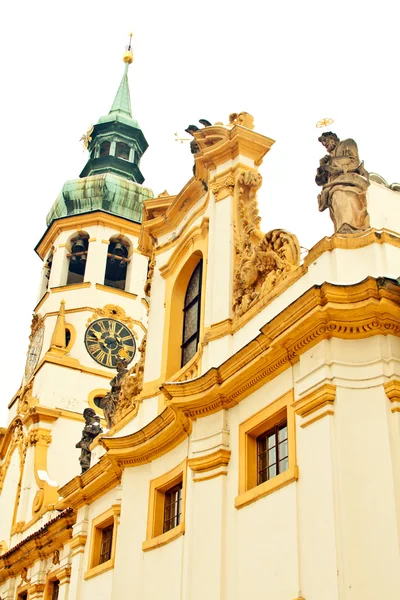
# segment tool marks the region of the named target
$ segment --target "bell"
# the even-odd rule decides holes
[[[127,254],[127,250],[125,246],[119,242],[117,242],[114,247],[113,251],[113,255],[114,254],[118,256],[125,257]]]
[[[79,238],[73,243],[71,251],[72,254],[76,254],[81,252],[85,252],[86,251],[86,247],[84,242],[83,239]]]

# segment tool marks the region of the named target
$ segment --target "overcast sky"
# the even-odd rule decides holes
[[[399,141],[399,67],[398,10],[394,1],[254,1],[240,2],[223,0],[181,1],[92,0],[60,2],[21,0],[2,8],[0,23],[1,71],[1,197],[3,273],[0,298],[2,322],[0,425],[6,425],[6,406],[22,382],[32,311],[36,303],[42,263],[32,250],[45,230],[45,217],[66,180],[78,177],[87,159],[79,140],[88,127],[109,111],[123,72],[122,54],[132,29],[135,60],[129,72],[133,116],[138,119],[150,146],[140,165],[146,182],[156,196],[165,189],[176,194],[191,176],[192,159],[188,145],[175,143],[174,131],[183,134],[185,127],[201,118],[226,122],[230,112],[248,111],[255,116],[255,130],[277,140],[260,169],[265,180],[258,196],[264,232],[279,226],[296,234],[302,246],[309,248],[334,230],[327,213],[318,213],[315,171],[323,152],[315,125],[323,116],[336,119],[332,128],[341,138],[354,137],[367,170],[380,173],[389,183],[400,180]]]

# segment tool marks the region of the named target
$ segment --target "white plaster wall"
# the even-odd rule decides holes
[[[378,228],[384,227],[400,233],[400,214],[399,210],[400,202],[400,193],[392,190],[379,183],[371,182],[367,192],[367,205],[370,218],[371,227]]]
[[[47,362],[40,370],[37,375],[34,382],[33,393],[39,400],[41,405],[68,410],[81,414],[88,405],[87,400],[89,395],[92,390],[100,388],[105,389],[109,387],[108,379],[103,377],[51,364]]]
[[[57,482],[59,488],[77,475],[80,475],[81,469],[79,461],[80,453],[80,449],[75,448],[75,444],[80,441],[84,422],[67,419],[61,417],[52,424],[51,434],[52,438],[52,442],[49,448],[47,458],[47,470],[51,480]]]

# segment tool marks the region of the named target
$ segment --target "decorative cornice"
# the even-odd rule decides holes
[[[95,211],[83,214],[64,217],[60,219],[55,220],[48,229],[36,247],[35,250],[43,261],[52,245],[59,234],[64,231],[75,230],[80,231],[91,226],[101,225],[112,228],[120,232],[121,235],[130,234],[139,238],[141,225],[118,216],[99,211]]]
[[[0,583],[10,577],[15,577],[21,573],[23,569],[27,569],[31,565],[37,561],[48,557],[52,555],[54,551],[62,547],[72,536],[72,526],[76,520],[76,515],[72,510],[68,510],[48,522],[36,532],[30,535],[0,557]]]
[[[237,125],[230,129],[219,126],[207,127],[207,131],[200,130],[198,135],[194,136],[201,147],[199,153],[195,155],[196,171],[196,177],[202,180],[208,181],[208,172],[228,161],[233,160],[240,155],[244,156],[253,160],[257,167],[262,163],[262,159],[274,143],[274,140],[241,126]],[[207,137],[211,140],[219,138],[221,140],[214,143],[207,144]],[[204,144],[200,136],[206,136]]]
[[[217,368],[213,368],[196,380],[178,383],[164,383],[161,389],[167,400],[167,404],[181,410],[190,418],[196,418],[233,406],[250,393],[286,369],[298,360],[300,355],[322,340],[334,337],[345,339],[360,339],[383,334],[390,334],[400,336],[400,324],[398,320],[398,309],[400,302],[400,286],[392,280],[368,278],[361,283],[349,286],[337,286],[325,283],[320,286],[314,286],[263,327],[260,335]]]
[[[330,252],[336,249],[345,249],[349,250],[362,248],[372,244],[388,244],[396,247],[400,247],[400,238],[399,234],[391,230],[384,228],[378,230],[374,228],[352,234],[348,234],[344,235],[336,234],[330,237],[325,237],[312,247],[304,259],[304,266],[307,268],[320,256],[325,252]]]
[[[105,454],[96,464],[83,474],[75,477],[64,486],[59,489],[59,495],[63,498],[56,506],[57,509],[63,509],[67,507],[72,507],[75,511],[85,504],[89,504],[108,491],[112,489],[120,483],[122,472],[118,465]]]

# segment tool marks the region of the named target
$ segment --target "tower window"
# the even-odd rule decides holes
[[[117,158],[120,158],[125,160],[129,160],[130,151],[130,147],[126,144],[122,142],[117,142],[116,145],[116,152],[115,154]]]
[[[128,254],[128,246],[119,240],[117,241],[110,241],[108,252],[104,284],[108,286],[123,290],[125,289],[126,281],[127,267],[129,263]]]
[[[197,350],[199,340],[200,326],[201,294],[202,272],[202,261],[200,261],[194,270],[189,282],[186,293],[183,310],[184,314],[182,344],[182,349],[181,368],[193,357]]]
[[[99,157],[108,156],[110,153],[110,149],[111,143],[108,141],[103,141],[100,146],[99,155]]]
[[[67,285],[83,282],[84,278],[88,249],[88,238],[87,234],[83,234],[72,240],[72,244],[71,253],[68,255],[69,259],[69,268],[68,272]]]

